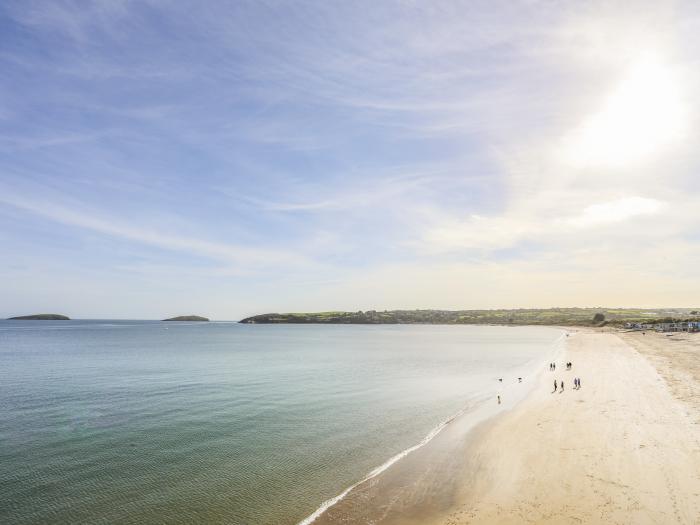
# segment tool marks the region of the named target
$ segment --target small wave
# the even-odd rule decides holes
[[[298,525],[309,525],[319,517],[327,510],[336,504],[355,488],[385,471],[395,463],[428,443],[440,433],[444,428],[466,412],[466,407],[439,424],[430,431],[419,443],[408,448],[398,453],[381,465],[371,471],[362,479],[349,487],[338,495],[323,502],[316,511],[298,523]]]
[[[308,525],[313,522],[325,512],[347,496],[355,488],[385,471],[394,464],[408,455],[424,446],[437,436],[445,427],[461,416],[465,414],[469,407],[465,407],[433,428],[419,443],[408,448],[400,452],[392,457],[384,463],[370,472],[362,479],[349,487],[338,495],[323,502],[314,512],[298,523],[298,525]],[[551,343],[552,355],[558,356],[564,348],[566,341],[566,332],[562,331],[559,337]],[[538,366],[544,367],[544,363],[538,359]]]

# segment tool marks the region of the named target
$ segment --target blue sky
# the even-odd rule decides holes
[[[697,109],[700,12],[691,2],[640,2],[635,9],[608,2],[350,2],[22,1],[0,6],[0,295],[0,316],[53,310],[76,317],[155,318],[189,312],[226,320],[269,311],[393,308],[478,308],[541,306],[699,306]]]

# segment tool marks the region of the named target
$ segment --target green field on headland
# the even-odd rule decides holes
[[[606,323],[616,325],[620,325],[627,322],[644,322],[653,323],[668,320],[696,319],[700,309],[681,308],[665,309],[582,308],[551,308],[544,309],[455,310],[399,310],[343,312],[339,311],[308,313],[272,313],[252,316],[239,321],[248,324],[274,324],[278,323],[301,324],[309,323],[330,324],[488,324],[511,325],[586,325]]]

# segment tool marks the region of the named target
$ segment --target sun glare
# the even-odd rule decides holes
[[[585,208],[580,216],[571,220],[570,223],[576,226],[585,227],[624,221],[633,217],[641,215],[651,215],[659,212],[665,203],[655,199],[634,196],[603,203],[594,204]]]
[[[635,64],[607,99],[601,110],[585,120],[580,128],[571,136],[567,151],[569,160],[578,166],[606,166],[619,167],[654,156],[670,145],[682,139],[685,133],[685,114],[678,79],[671,68],[650,57],[646,57]]]

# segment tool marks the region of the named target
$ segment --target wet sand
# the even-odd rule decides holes
[[[358,487],[314,523],[414,525],[453,525],[473,523],[630,523],[700,523],[700,382],[700,335],[683,335],[672,342],[664,336],[581,330],[571,336],[556,372],[544,371],[532,392],[521,404],[473,428],[466,418],[455,421],[429,444],[395,464],[383,474]],[[552,393],[554,379],[565,380],[565,392]],[[574,376],[582,379],[582,389],[572,390]],[[564,361],[573,361],[572,371],[564,370]]]

